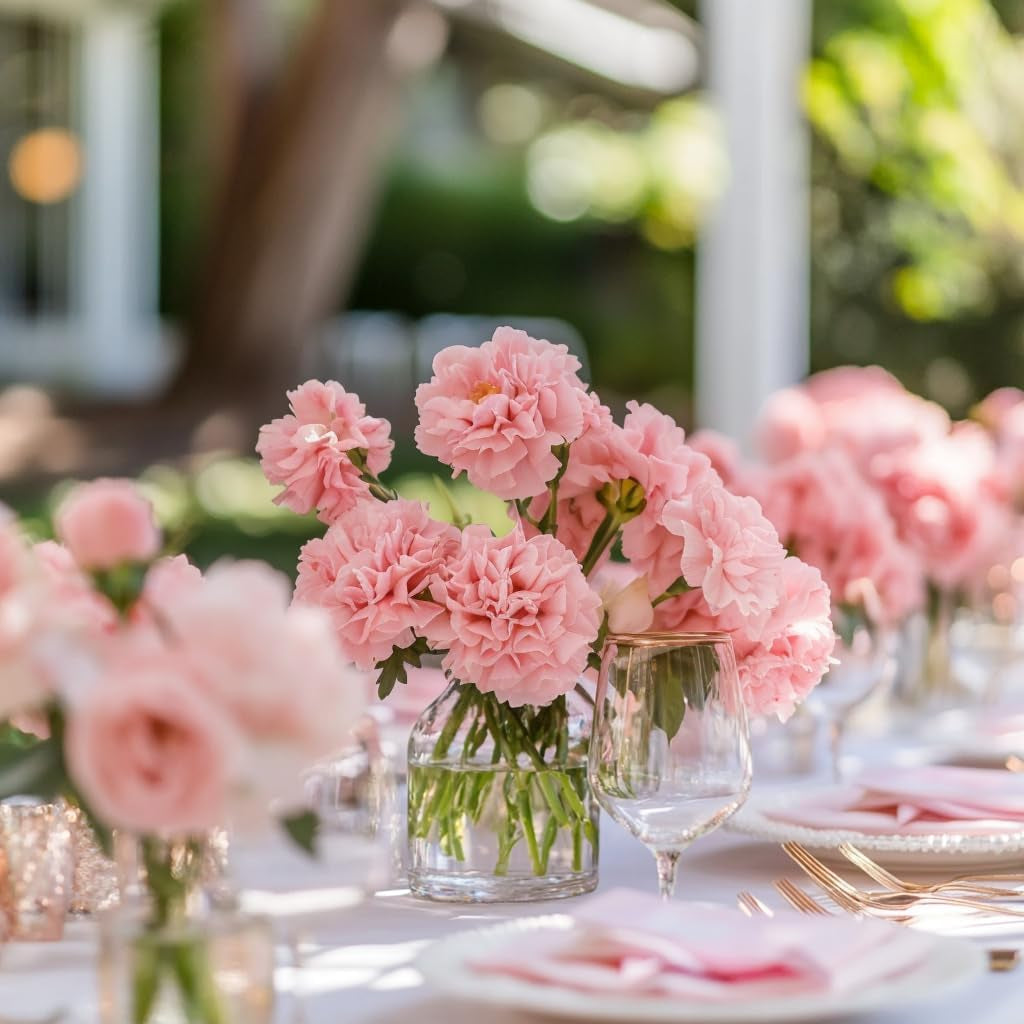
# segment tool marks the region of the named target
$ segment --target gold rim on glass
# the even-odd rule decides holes
[[[654,631],[642,633],[610,633],[606,638],[606,644],[630,647],[659,646],[692,646],[712,642],[728,641],[731,637],[727,632],[718,631],[676,632],[664,631]]]

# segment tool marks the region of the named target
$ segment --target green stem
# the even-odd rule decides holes
[[[584,574],[589,576],[606,550],[613,543],[623,521],[621,516],[617,511],[609,510],[595,532],[594,536],[581,564]]]
[[[478,692],[471,686],[465,686],[459,696],[450,717],[441,732],[436,742],[432,756],[434,761],[443,761],[447,755],[452,742]]]

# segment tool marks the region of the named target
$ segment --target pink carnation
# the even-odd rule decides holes
[[[406,647],[442,614],[442,606],[430,599],[446,556],[459,545],[457,529],[431,519],[425,504],[400,499],[381,505],[360,504],[338,519],[323,538],[310,540],[301,551],[295,597],[297,603],[321,607],[329,613],[343,650],[360,668],[368,670],[391,654],[394,647]]]
[[[128,562],[145,562],[157,555],[161,540],[150,503],[131,480],[99,479],[73,488],[61,503],[55,515],[56,531],[61,542],[67,547],[78,566],[85,570],[106,570]]]
[[[758,450],[770,461],[780,461],[801,453],[827,447],[841,447],[862,471],[869,472],[873,458],[909,448],[944,435],[949,430],[949,417],[942,408],[906,391],[894,377],[877,367],[840,367],[811,377],[799,387],[778,392],[769,399],[760,417],[757,430]]]
[[[974,415],[981,423],[998,437],[1002,436],[1008,417],[1024,404],[1024,390],[1014,387],[1003,387],[995,390],[977,405],[974,411]]]
[[[418,387],[415,400],[421,418],[414,435],[419,449],[451,467],[454,475],[464,471],[473,484],[509,501],[541,495],[560,467],[552,447],[577,440],[584,428],[584,414],[590,400],[578,373],[580,365],[565,346],[531,338],[524,332],[501,326],[490,341],[477,348],[451,346],[434,357],[432,380]]]
[[[623,553],[639,573],[647,574],[651,597],[659,596],[680,576],[683,541],[664,527],[663,514],[667,502],[680,497],[709,481],[718,481],[709,458],[686,445],[684,433],[669,416],[661,413],[652,406],[629,402],[623,428],[625,450],[631,453],[632,471],[629,475],[643,486],[646,504],[643,512],[624,526],[622,537]]]
[[[949,434],[874,461],[873,476],[896,523],[900,537],[920,556],[929,578],[942,588],[949,589],[969,584],[976,575],[987,571],[995,535],[1005,529],[1009,509],[996,481],[996,455],[991,441],[977,424],[960,424]]]
[[[267,480],[286,488],[274,501],[301,515],[316,509],[321,520],[329,524],[357,503],[370,497],[369,487],[349,455],[356,450],[364,453],[368,470],[378,476],[390,463],[394,443],[390,438],[390,424],[385,420],[368,416],[362,402],[337,382],[310,380],[288,394],[292,413],[262,426],[256,448]]]
[[[744,700],[748,710],[757,715],[775,714],[785,719],[822,678],[830,665],[836,639],[831,625],[829,591],[817,570],[794,557],[787,557],[781,566],[779,601],[766,622],[756,627],[730,609],[720,614],[713,613],[699,590],[687,593],[664,603],[656,609],[655,628],[686,632],[718,630],[727,632],[733,641]]]
[[[668,502],[661,517],[665,528],[682,541],[682,554],[676,570],[691,587],[701,589],[710,610],[715,614],[731,608],[739,615],[753,619],[764,618],[779,601],[779,575],[785,554],[774,528],[764,516],[758,503],[752,498],[735,496],[715,480],[703,484],[685,497]]]
[[[712,429],[701,429],[689,435],[686,441],[690,448],[708,457],[713,468],[726,486],[731,488],[733,481],[742,476],[744,471],[742,458],[739,447],[734,440],[726,435]]]
[[[448,564],[446,587],[447,619],[437,621],[430,637],[438,647],[448,647],[443,666],[450,674],[516,707],[526,704],[543,706],[572,689],[584,670],[591,647],[597,637],[601,618],[601,601],[590,588],[575,557],[559,542],[546,534],[527,539],[519,530],[495,539],[485,527],[472,526],[463,531],[461,551]]]
[[[746,485],[758,500],[789,550],[820,570],[837,601],[863,606],[873,620],[896,624],[923,604],[923,576],[919,561],[897,537],[895,525],[878,491],[863,478],[841,450],[830,449],[818,452],[806,453],[747,476]]]
[[[776,392],[769,397],[759,415],[755,430],[755,444],[761,456],[770,462],[785,460],[803,452],[816,450],[823,446],[826,436],[825,425],[818,404],[799,388],[788,388]]]
[[[69,716],[65,745],[70,774],[90,805],[106,824],[138,833],[198,834],[226,821],[230,782],[241,742],[232,722],[219,706],[200,692],[177,651],[166,651],[145,661],[127,659],[108,665],[101,678]]]

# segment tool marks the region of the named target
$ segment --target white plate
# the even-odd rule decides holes
[[[788,823],[769,817],[766,811],[803,801],[832,787],[801,787],[785,795],[764,795],[751,798],[726,825],[727,829],[775,843],[798,842],[830,864],[847,864],[837,849],[844,842],[852,843],[883,865],[938,872],[979,870],[988,871],[1012,867],[1019,871],[1024,860],[1024,830],[990,835],[946,832],[928,835],[884,834],[866,833],[854,830],[819,829]]]
[[[496,950],[511,937],[538,930],[564,930],[572,926],[572,919],[564,914],[522,919],[483,929],[460,933],[435,943],[421,954],[417,965],[427,982],[446,994],[475,1002],[551,1016],[588,1021],[626,1021],[641,1024],[780,1024],[867,1012],[933,997],[975,979],[987,970],[984,950],[967,941],[908,931],[921,943],[922,956],[919,965],[901,976],[859,986],[855,991],[757,999],[735,1003],[689,1002],[677,999],[601,995],[475,972],[468,965],[469,960]]]

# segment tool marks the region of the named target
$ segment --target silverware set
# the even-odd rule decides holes
[[[798,843],[783,843],[783,850],[828,897],[832,907],[826,905],[787,878],[776,879],[773,884],[782,899],[798,912],[809,915],[830,915],[839,912],[881,918],[901,925],[915,922],[914,910],[919,907],[936,906],[954,908],[1001,917],[1024,918],[1024,908],[1007,906],[992,900],[1024,899],[1024,891],[995,883],[1024,883],[1024,874],[967,874],[934,883],[918,883],[898,877],[851,844],[845,842],[837,849],[847,861],[884,889],[864,891],[848,881]],[[1016,949],[988,949],[989,969],[995,971],[1010,971],[1018,966],[1021,952]],[[743,891],[736,896],[739,908],[749,915],[771,915],[773,909],[751,892]]]

